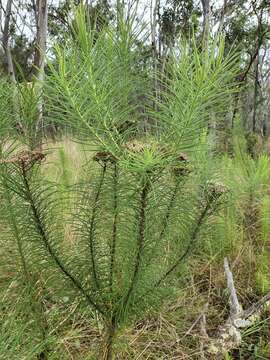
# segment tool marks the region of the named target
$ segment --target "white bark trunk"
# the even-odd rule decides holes
[[[209,33],[210,25],[210,0],[201,0],[203,9],[203,47],[206,48],[208,44]]]
[[[43,100],[42,96],[44,76],[45,60],[46,47],[47,37],[48,15],[48,4],[47,0],[37,0],[37,30],[36,51],[35,56],[34,63],[36,70],[36,76],[38,81],[37,85],[38,107],[38,116],[36,129],[37,139],[37,144],[40,148],[41,144],[42,131],[44,127],[43,120]]]
[[[223,31],[225,18],[226,13],[227,9],[227,0],[224,0],[224,2],[221,12],[219,27],[218,31],[221,32]]]
[[[159,54],[157,46],[157,32],[158,16],[160,5],[160,0],[154,0],[154,6],[152,1],[151,3],[151,10],[152,14],[151,19],[151,32],[152,52],[152,56],[153,76],[153,88],[154,98],[158,98],[159,94],[158,83],[158,74],[157,76],[159,58]],[[156,109],[156,103],[155,105],[155,111]]]
[[[12,0],[8,0],[7,2],[6,9],[4,25],[2,41],[2,45],[5,53],[6,58],[7,70],[11,80],[14,84],[16,81],[14,67],[11,54],[9,42],[10,40],[10,22],[12,7]]]
[[[35,65],[37,69],[37,75],[38,79],[42,81],[44,78],[45,55],[46,49],[47,34],[48,12],[48,5],[47,0],[38,0],[37,7],[37,35],[36,48]]]

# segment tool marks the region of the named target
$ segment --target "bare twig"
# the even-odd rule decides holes
[[[233,276],[231,271],[229,265],[227,258],[225,258],[224,261],[224,268],[225,274],[227,281],[227,287],[230,293],[230,315],[232,318],[238,315],[241,311],[241,307],[238,300],[236,291],[235,289]]]
[[[249,319],[252,315],[257,314],[258,314],[263,306],[270,301],[270,292],[269,292],[262,298],[257,302],[254,304],[253,304],[247,309],[240,314],[243,319]]]
[[[242,341],[241,329],[246,328],[251,326],[259,319],[261,310],[266,303],[270,301],[270,292],[257,302],[251,305],[248,309],[243,311],[238,299],[234,283],[233,275],[229,266],[228,258],[224,258],[224,268],[227,285],[230,295],[230,314],[225,323],[219,326],[217,332],[216,336],[210,338],[206,331],[206,326],[205,311],[203,312],[203,316],[200,317],[200,322],[202,338],[206,343],[201,345],[202,354],[207,353],[215,356],[215,359],[222,359],[227,352],[240,346]]]

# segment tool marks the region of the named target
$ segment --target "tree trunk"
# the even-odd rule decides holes
[[[223,6],[221,12],[219,27],[219,30],[217,31],[222,32],[223,30],[224,24],[226,12],[227,10],[227,4],[228,0],[224,0]]]
[[[2,40],[2,44],[6,60],[6,69],[11,82],[14,84],[13,95],[12,101],[13,103],[14,118],[16,119],[16,126],[19,130],[23,128],[20,120],[20,107],[18,95],[18,91],[16,85],[16,79],[14,65],[10,48],[10,21],[12,13],[12,9],[13,1],[11,0],[7,0],[6,7],[4,25]]]
[[[151,33],[152,53],[152,57],[153,79],[153,91],[154,99],[157,99],[158,99],[159,95],[159,88],[157,70],[158,72],[159,54],[157,46],[157,31],[158,17],[160,5],[160,0],[154,0],[154,8],[153,6],[153,2],[151,2]],[[157,110],[156,101],[154,100],[154,110]],[[157,125],[156,122],[155,125]]]
[[[247,77],[252,66],[256,59],[259,55],[260,48],[263,40],[263,38],[259,38],[258,43],[258,45],[253,54],[251,55],[250,60],[244,72],[235,79],[239,82],[238,86],[238,90],[235,96],[234,105],[231,123],[232,129],[234,126],[234,121],[237,113],[240,95],[240,92],[242,84],[246,81]]]
[[[7,71],[12,82],[16,83],[15,73],[9,44],[10,32],[10,22],[12,7],[12,0],[8,0],[7,3],[6,8],[4,25],[2,43],[6,58],[6,65]]]
[[[113,358],[113,344],[116,331],[116,321],[114,315],[111,321],[111,324],[108,324],[107,332],[105,338],[105,344],[102,356],[101,357],[102,360],[112,360]]]
[[[253,109],[252,126],[252,130],[254,134],[256,130],[256,124],[257,106],[257,102],[259,86],[259,53],[258,53],[255,64],[255,69],[254,88],[253,105]]]
[[[42,96],[44,76],[46,46],[47,36],[48,12],[48,5],[47,0],[37,0],[37,28],[36,47],[34,59],[34,65],[35,69],[36,77],[38,81],[37,85],[38,107],[38,115],[36,127],[36,146],[41,147],[42,136],[42,132],[44,127],[43,120],[43,101]]]
[[[201,0],[203,9],[203,29],[202,38],[203,48],[207,48],[209,35],[210,19],[210,0]]]

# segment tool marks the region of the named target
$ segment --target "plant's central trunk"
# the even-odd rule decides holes
[[[113,317],[110,324],[108,325],[107,332],[105,340],[105,344],[104,351],[102,356],[102,360],[112,360],[113,358],[113,343],[116,331],[116,321],[115,317]]]
[[[138,230],[137,247],[137,251],[134,268],[133,274],[130,285],[129,289],[123,303],[123,307],[125,308],[128,303],[128,302],[133,291],[137,281],[140,269],[142,257],[142,253],[145,239],[145,228],[146,218],[147,198],[150,186],[150,184],[148,180],[147,180],[145,184],[143,186],[141,190],[140,197],[140,205],[138,217],[139,223]]]

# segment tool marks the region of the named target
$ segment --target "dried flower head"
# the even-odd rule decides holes
[[[45,160],[45,154],[40,152],[34,151],[23,151],[14,156],[9,159],[1,160],[0,164],[21,164],[26,167],[30,165],[31,166],[38,162],[41,162],[44,158]]]
[[[140,153],[144,151],[145,149],[150,147],[150,144],[144,143],[139,141],[135,139],[135,140],[130,141],[125,144],[124,147],[127,150],[134,153]]]
[[[221,182],[211,181],[207,181],[205,189],[205,194],[209,202],[217,199],[226,194],[229,192],[229,188],[222,183]]]
[[[99,162],[105,163],[109,162],[111,163],[115,163],[117,159],[116,158],[111,152],[105,151],[101,151],[99,152],[98,152],[94,155],[93,160]]]
[[[183,153],[180,153],[178,157],[178,160],[181,162],[185,163],[189,163],[190,162],[187,155]]]
[[[177,165],[174,166],[173,169],[175,176],[183,176],[187,175],[192,171],[192,167],[190,164],[190,162],[186,154],[182,153],[181,152],[177,158]]]

